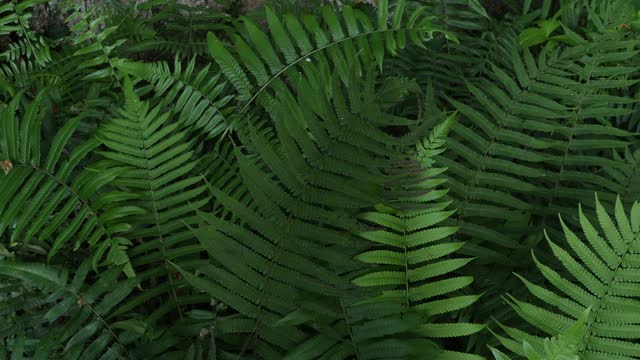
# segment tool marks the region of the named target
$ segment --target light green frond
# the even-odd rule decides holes
[[[596,197],[596,209],[599,229],[594,228],[581,211],[580,216],[588,242],[581,240],[563,224],[569,245],[577,251],[572,254],[551,242],[553,253],[563,268],[563,274],[535,260],[537,266],[546,278],[558,290],[547,290],[543,287],[522,279],[532,293],[538,298],[540,306],[514,299],[510,303],[520,316],[536,328],[551,334],[564,333],[556,339],[545,340],[542,347],[532,344],[525,353],[544,352],[547,357],[563,355],[578,359],[604,356],[636,358],[637,354],[633,343],[638,320],[634,314],[640,293],[636,291],[636,279],[632,274],[638,270],[630,260],[634,258],[640,236],[630,226],[630,219],[623,209],[621,199],[617,201],[614,221]],[[522,333],[513,332],[509,335],[518,342],[525,340]],[[610,260],[606,267],[602,254],[609,254]],[[566,326],[569,319],[578,319],[574,326]],[[570,317],[557,314],[558,309]],[[504,340],[500,339],[504,346],[508,345]],[[566,279],[562,274],[572,275]],[[605,236],[599,236],[600,230]]]
[[[457,228],[442,225],[456,211],[446,210],[448,203],[437,203],[443,194],[439,188],[442,181],[434,181],[433,175],[438,175],[441,171],[434,171],[432,158],[443,151],[444,140],[456,114],[454,113],[443,122],[436,125],[424,141],[419,142],[414,155],[416,160],[409,159],[396,165],[396,174],[390,177],[394,186],[387,196],[387,205],[378,208],[387,210],[383,212],[367,212],[358,216],[367,230],[359,231],[358,235],[372,242],[372,248],[357,256],[359,260],[374,266],[372,270],[355,278],[353,282],[360,286],[383,289],[379,301],[395,301],[425,315],[434,316],[467,307],[477,300],[479,296],[459,296],[460,290],[472,283],[472,277],[454,277],[454,272],[467,264],[472,259],[452,258],[453,254],[463,247],[465,243],[449,241],[449,237],[457,232]],[[437,322],[434,317],[417,329],[419,335],[429,338],[444,338],[470,335],[479,332],[485,326],[478,324]]]

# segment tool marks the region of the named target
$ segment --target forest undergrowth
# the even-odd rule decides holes
[[[640,92],[640,0],[424,0],[328,1],[271,0],[250,12],[232,0],[217,2],[217,6],[185,5],[172,0],[107,0],[88,7],[74,0],[0,0],[0,359],[223,359],[640,360]],[[38,27],[34,18],[49,10],[64,21]]]

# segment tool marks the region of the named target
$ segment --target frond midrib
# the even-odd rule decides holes
[[[584,99],[589,93],[589,85],[591,82],[593,71],[596,67],[591,66],[587,77],[587,81],[583,83],[582,89],[579,100],[576,107],[574,109],[575,116],[571,122],[568,137],[568,141],[565,142],[565,148],[561,159],[560,168],[558,172],[551,192],[551,196],[547,202],[546,207],[551,209],[557,196],[558,189],[560,185],[560,180],[565,168],[567,156],[569,155],[570,148],[572,143],[575,139],[575,131],[576,127],[580,122],[580,115]],[[541,223],[541,228],[545,228],[548,217],[548,212],[545,212],[543,219]]]
[[[346,36],[345,38],[328,43],[328,44],[313,50],[301,56],[294,61],[286,65],[275,74],[272,75],[246,102],[241,109],[241,113],[246,113],[250,105],[254,102],[259,95],[268,88],[270,84],[290,69],[302,61],[312,56],[329,48],[350,40],[353,40],[361,37],[365,37],[377,34],[381,34],[389,32],[408,31],[419,31],[422,29],[396,28],[391,28],[387,29],[382,29],[365,32],[356,35]]]
[[[476,170],[471,178],[466,182],[471,185],[466,185],[465,197],[458,207],[458,214],[456,221],[456,226],[460,227],[465,217],[465,207],[471,200],[471,195],[473,190],[479,187],[478,180],[478,176],[485,171],[485,161],[489,158],[492,147],[497,143],[500,133],[506,124],[507,123],[506,119],[503,119],[496,128],[493,135],[485,149],[479,163],[476,167]],[[516,104],[519,103],[520,99],[529,88],[529,84],[521,90],[516,99],[511,101],[509,110],[507,114],[511,115]],[[452,238],[452,242],[456,240],[459,233],[455,233]]]
[[[625,257],[630,254],[630,250],[631,250],[634,243],[635,242],[640,240],[640,232],[635,234],[635,236],[626,246],[624,253],[619,257],[619,261],[613,273],[610,281],[608,282],[599,296],[596,304],[592,306],[592,315],[587,323],[585,335],[586,340],[585,341],[584,346],[580,353],[580,358],[583,358],[585,352],[589,350],[589,346],[590,342],[593,337],[591,333],[591,329],[593,325],[598,319],[598,312],[601,308],[602,303],[605,297],[609,295],[608,293],[611,286],[616,280],[616,275],[619,270],[624,262]]]
[[[14,166],[19,167],[23,167],[30,168],[43,174],[56,182],[60,186],[64,188],[69,194],[73,196],[78,203],[84,208],[88,209],[88,214],[90,214],[98,219],[98,223],[102,230],[102,233],[107,236],[110,241],[112,241],[111,235],[102,221],[98,213],[97,209],[93,209],[89,204],[89,203],[82,199],[78,193],[71,187],[55,175],[52,173],[42,168],[31,163],[14,162]]]
[[[126,346],[107,322],[88,301],[86,301],[84,297],[77,292],[71,289],[66,286],[62,285],[57,287],[66,293],[70,294],[76,298],[77,302],[80,306],[86,306],[94,316],[98,319],[111,335],[114,339],[122,348],[129,359],[133,359]],[[33,271],[32,274],[42,278],[37,272]],[[44,280],[48,280],[46,277]]]
[[[145,170],[149,193],[151,197],[152,209],[154,224],[161,247],[161,252],[164,259],[163,261],[163,265],[167,271],[173,299],[176,305],[177,310],[180,317],[182,320],[183,316],[177,297],[177,293],[171,273],[169,270],[169,266],[170,260],[166,254],[164,235],[161,229],[159,214],[157,206],[158,201],[156,197],[156,192],[157,190],[154,184],[151,172],[152,170],[150,163],[151,159],[149,153],[149,149],[147,145],[148,137],[145,137],[145,131],[138,116],[136,116],[137,121],[135,121],[141,139],[143,139],[141,149],[144,154]]]

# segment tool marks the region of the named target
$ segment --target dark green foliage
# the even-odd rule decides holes
[[[284,0],[245,14],[234,0],[200,8],[166,0],[102,2],[88,10],[71,1],[57,2],[67,21],[56,31],[40,32],[31,22],[45,0],[6,0],[0,8],[0,357],[15,359],[415,359],[461,360],[502,359],[640,359],[638,332],[638,236],[640,224],[640,169],[638,104],[640,5],[636,0],[499,1],[463,0],[378,0],[375,7],[356,0],[323,6]]]

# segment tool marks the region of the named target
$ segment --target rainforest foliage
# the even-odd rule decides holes
[[[640,92],[640,0],[387,0],[319,3],[274,0],[252,13],[239,12],[229,0],[216,7],[186,6],[171,0],[102,1],[87,10],[71,0],[1,0],[0,11],[0,359],[386,359],[467,360],[493,359],[640,360]],[[54,7],[64,16],[64,24],[43,30],[33,27],[32,15]]]

